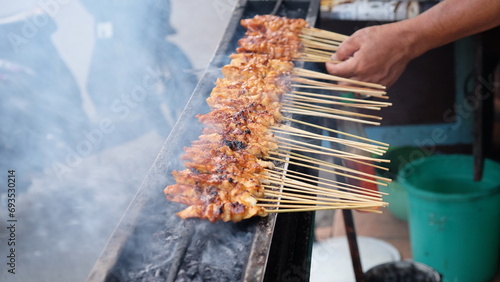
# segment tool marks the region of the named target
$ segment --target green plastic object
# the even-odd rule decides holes
[[[388,194],[383,196],[383,200],[389,204],[387,208],[394,216],[401,220],[407,220],[408,216],[408,198],[407,193],[403,187],[402,187],[397,179],[398,172],[407,164],[418,159],[429,156],[429,153],[419,148],[410,146],[403,146],[389,149],[386,154],[385,154],[379,158],[390,160],[390,163],[383,165],[390,170],[376,169],[376,173],[380,176],[392,179],[392,182],[386,186],[378,185],[378,190]]]
[[[383,195],[383,201],[388,203],[387,209],[397,218],[404,221],[407,221],[408,215],[408,198],[407,193],[398,181],[393,181],[386,186],[379,185],[377,189],[381,192],[387,193],[387,195]]]
[[[437,270],[443,277],[443,281],[471,282],[478,281],[490,281],[495,274],[498,266],[498,260],[500,233],[500,164],[489,160],[485,161],[483,179],[477,183],[473,179],[473,157],[464,155],[440,155],[427,157],[407,164],[399,173],[398,179],[408,192],[410,240],[413,259],[428,265]]]

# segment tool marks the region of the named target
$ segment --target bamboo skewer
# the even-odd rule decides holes
[[[335,190],[330,188],[324,188],[316,186],[311,186],[315,188],[309,190],[319,192],[325,192],[332,195],[332,190],[338,192],[346,193],[350,195],[356,195],[357,198],[361,198],[378,201],[382,199],[382,194],[370,193],[373,192],[379,192],[371,190],[368,192],[355,189],[348,189],[339,188],[335,186]],[[288,179],[288,177],[283,180],[279,178],[276,180],[271,180],[270,183],[275,185],[279,185],[283,186],[279,189],[288,189],[290,182],[295,180],[293,177]],[[301,179],[299,183],[305,183]],[[267,185],[265,188],[269,188]],[[301,189],[305,189],[302,186]],[[323,183],[322,181],[318,183]],[[339,191],[338,189],[343,189]],[[344,196],[342,194],[340,197]],[[308,181],[310,180],[305,180]],[[335,196],[338,197],[340,196]]]
[[[317,181],[312,181],[296,175],[289,178],[274,171],[270,170],[269,183],[281,186],[277,191],[275,186],[264,185],[265,189],[265,198],[258,198],[258,206],[269,208],[278,208],[266,211],[271,212],[277,212],[307,210],[312,211],[317,210],[340,209],[354,209],[378,212],[375,208],[387,206],[387,203],[381,201],[381,195],[386,194],[381,192],[365,189],[371,193],[369,194],[364,191],[356,194],[347,191],[349,188]],[[301,181],[297,181],[296,178],[319,184],[326,184],[343,190],[334,190],[317,186]],[[354,191],[351,187],[350,191]]]
[[[305,162],[316,165],[321,165],[328,168],[330,168],[333,170],[323,170],[329,172],[347,177],[353,178],[364,181],[371,181],[372,183],[381,184],[376,181],[379,180],[389,183],[392,181],[391,179],[376,175],[374,175],[364,172],[334,164],[328,162],[315,159],[307,156],[292,152],[289,152],[288,155],[278,152],[272,152],[273,155],[277,155],[283,157],[288,157],[289,159],[293,159],[299,161]],[[338,172],[338,170],[351,173],[356,174],[363,176],[370,177],[376,180],[372,180],[370,179],[356,178],[352,175],[342,174]],[[302,165],[301,163],[297,165]]]
[[[352,86],[345,85],[341,85],[330,83],[318,81],[306,78],[296,77],[292,77],[292,81],[302,84],[292,84],[292,87],[307,88],[317,89],[334,90],[338,91],[351,92],[368,95],[380,98],[386,99],[389,97],[385,96],[386,92],[381,90],[375,90],[371,89]]]
[[[332,210],[332,208],[331,207],[307,206],[295,206],[291,207],[287,206],[284,208],[286,206],[280,205],[273,205],[275,206],[257,204],[257,206],[268,207],[275,207],[280,209],[265,209],[266,212],[271,213],[276,213],[299,212],[307,212],[325,210]],[[361,211],[367,212],[378,213],[378,214],[383,213],[379,210],[376,210],[377,207],[369,206],[370,205],[367,205],[363,206],[358,206],[354,207],[350,206],[340,206],[335,208],[338,209],[355,209]]]
[[[258,206],[278,207],[282,208],[287,206],[287,204],[293,204],[293,206],[297,207],[297,205],[301,205],[303,207],[328,207],[336,209],[343,207],[357,208],[357,207],[361,206],[382,207],[386,205],[382,202],[373,201],[373,202],[368,201],[362,202],[338,202],[338,203],[318,201],[318,200],[313,201],[303,200],[299,198],[290,198],[290,200],[286,200],[282,199],[278,201],[274,201],[275,203],[272,203],[273,201],[269,201],[268,203],[261,202],[266,200],[266,198],[258,198],[259,202]],[[278,197],[281,195],[278,193],[270,195]]]
[[[269,178],[270,183],[282,186],[278,192],[274,186],[265,186],[265,198],[258,199],[260,205],[270,212],[305,211],[338,208],[352,208],[374,212],[380,212],[375,208],[388,205],[380,201],[382,194],[374,193],[376,197],[351,192],[367,192],[360,187],[348,187],[347,183],[337,184],[318,178],[312,182],[330,187],[334,186],[340,190],[322,189],[304,181],[311,181],[310,176],[304,177],[297,175],[281,174],[272,172]],[[390,183],[390,179],[374,175],[309,157],[300,153],[332,156],[377,168],[386,169],[370,162],[375,161],[380,162],[385,160],[376,159],[358,154],[340,151],[296,140],[276,134],[279,149],[269,154],[286,159],[289,164],[315,169],[341,176],[382,185],[388,185],[379,181]],[[381,120],[379,116],[353,112],[328,107],[324,105],[330,105],[364,109],[369,110],[379,110],[392,104],[352,98],[335,97],[301,91],[295,91],[284,95],[285,100],[282,112],[347,120],[355,122],[378,125],[378,122],[366,120]],[[296,68],[292,71],[292,87],[299,88],[319,89],[350,92],[386,99],[385,87],[377,84],[357,81]],[[302,61],[330,62],[333,54],[347,37],[342,35],[313,28],[305,28],[300,36],[304,48],[300,57]],[[361,137],[314,125],[312,126],[358,140],[356,141],[324,136],[286,126],[275,126],[270,130],[278,133],[284,133],[291,136],[334,142],[361,150],[380,155],[384,153],[388,145]],[[336,83],[348,83],[355,86],[340,85]],[[280,160],[270,156],[268,160]],[[345,193],[341,189],[350,189]],[[290,118],[286,118],[293,122],[297,122]],[[298,122],[306,125],[311,124]]]
[[[336,52],[340,45],[347,36],[342,35],[333,33],[324,36],[328,33],[320,32],[316,29],[304,28],[299,36],[301,42],[304,47],[302,51],[300,56],[294,59],[303,61],[316,62],[333,62],[331,58],[332,54]]]
[[[283,182],[280,179],[275,181],[271,181],[272,184],[276,184],[278,185],[284,183],[287,187],[281,187],[280,190],[299,192],[299,194],[293,194],[296,196],[304,193],[308,193],[315,196],[317,198],[321,198],[322,196],[353,200],[359,198],[359,197],[371,200],[379,200],[380,197],[369,196],[361,195],[362,194],[357,195],[353,193],[348,193],[343,191],[328,189],[319,190],[316,186],[310,185],[308,186],[308,184],[304,182],[290,180]],[[269,185],[265,185],[264,187],[273,190],[277,188]],[[313,188],[308,189],[309,186]]]
[[[293,76],[294,75],[305,77],[321,79],[333,81],[345,82],[362,86],[383,90],[387,89],[386,88],[385,86],[379,84],[364,82],[332,75],[318,72],[310,70],[299,68],[294,68],[292,72]]]
[[[351,197],[349,201],[341,198],[336,198],[343,196],[331,195],[326,195],[326,197],[321,197],[314,194],[306,195],[308,194],[302,194],[305,192],[300,190],[283,188],[285,190],[292,191],[293,193],[284,192],[278,191],[266,190],[265,192],[266,196],[271,197],[276,197],[275,199],[271,198],[258,198],[258,200],[270,202],[291,203],[300,203],[298,202],[293,202],[290,200],[301,201],[301,203],[316,204],[330,205],[349,204],[358,204],[362,200],[355,197]],[[374,199],[374,200],[370,202],[379,203],[378,199]]]
[[[291,208],[327,208],[331,209],[346,208],[354,208],[358,209],[358,207],[371,208],[386,206],[387,204],[383,202],[379,198],[339,191],[328,191],[328,193],[323,193],[315,191],[315,189],[311,189],[307,190],[303,188],[304,183],[297,183],[297,185],[284,184],[288,187],[281,187],[282,190],[290,191],[291,193],[288,192],[276,191],[274,186],[266,186],[265,197],[273,197],[271,198],[258,198],[259,203],[256,205],[266,207]],[[277,182],[273,182],[279,186],[283,183]],[[291,186],[295,188],[289,188],[288,186]],[[312,184],[311,187],[315,188]]]
[[[374,195],[356,194],[345,191],[333,189],[329,189],[325,188],[321,189],[320,188],[302,181],[298,181],[293,179],[287,179],[283,180],[279,179],[280,180],[272,180],[271,183],[279,185],[283,184],[287,186],[279,189],[294,191],[302,193],[307,193],[317,195],[340,198],[345,199],[350,199],[350,200],[363,198],[363,199],[379,201],[382,195]],[[272,186],[265,186],[265,188],[277,188]]]
[[[362,187],[342,182],[317,176],[313,176],[305,174],[300,172],[290,171],[286,172],[285,172],[284,168],[281,172],[277,172],[270,170],[266,171],[271,175],[274,175],[278,177],[285,178],[289,178],[296,179],[313,183],[327,187],[349,191],[361,193],[369,195],[387,195],[386,193],[369,189]],[[316,187],[316,189],[324,189],[320,187]]]
[[[356,209],[359,207],[370,207],[374,208],[386,206],[383,202],[365,202],[356,204],[354,203],[338,203],[336,204],[319,202],[321,203],[315,203],[311,201],[305,201],[295,200],[291,201],[283,200],[277,203],[260,203],[256,206],[267,207],[277,207],[281,209],[284,208],[315,208],[338,209],[345,209],[347,208]]]
[[[335,157],[355,162],[372,166],[379,169],[388,170],[384,167],[378,166],[372,163],[367,163],[364,161],[381,161],[380,160],[362,156],[360,155],[350,155],[342,153],[342,151],[328,152],[332,150],[327,150],[323,151],[309,148],[307,147],[281,141],[278,141],[279,147],[283,149],[287,150],[294,150],[321,155]],[[386,160],[381,160],[382,162]]]
[[[385,107],[392,106],[392,103],[388,102],[375,101],[355,98],[341,97],[332,95],[328,95],[316,93],[301,91],[292,91],[292,93],[287,93],[283,94],[293,98],[296,95],[301,95],[311,97],[322,98],[323,103],[326,103],[331,100],[337,100],[351,102],[355,102],[368,104],[375,105],[381,107]]]
[[[298,36],[301,38],[307,38],[311,40],[320,42],[327,43],[333,45],[339,45],[345,40],[341,40],[340,38],[329,37],[321,36],[315,36],[314,33],[312,33],[311,34],[310,29],[306,28],[302,30],[302,31]],[[347,36],[344,38],[348,38]]]
[[[320,129],[337,134],[350,137],[368,142],[373,143],[379,144],[387,148],[389,147],[389,144],[359,136],[336,130],[322,126],[298,120],[284,116],[283,119],[308,126],[313,127]]]
[[[297,108],[306,110],[317,111],[325,113],[339,114],[344,115],[362,117],[381,120],[383,118],[376,116],[348,111],[331,108],[318,105],[305,103],[297,101],[292,101],[289,105],[285,104],[285,108],[288,107],[293,108]]]
[[[271,184],[282,186],[278,192],[274,186],[265,186],[265,198],[258,199],[260,207],[265,207],[268,212],[310,211],[341,208],[356,209],[380,213],[376,208],[388,205],[381,201],[381,194],[370,190],[370,196],[365,195],[368,191],[357,186],[316,177],[313,181],[309,175],[302,175],[284,170],[283,172],[269,171],[269,180]],[[384,154],[389,145],[362,137],[287,118],[287,120],[311,126],[355,140],[349,140],[316,134],[287,126],[275,126],[270,130],[276,133],[275,137],[278,141],[278,150],[271,153],[269,160],[280,160],[272,156],[286,159],[289,164],[315,169],[338,175],[363,181],[385,185],[382,181],[389,183],[390,179],[366,173],[306,156],[300,153],[323,155],[340,158],[350,161],[378,168],[386,169],[370,162],[386,162],[386,161],[358,154],[336,150],[296,140],[280,135],[280,133],[302,138],[334,142],[378,155]],[[392,104],[353,98],[346,98],[299,91],[284,94],[284,103],[283,112],[340,119],[369,124],[378,125],[379,116],[354,112],[327,107],[326,105],[338,106],[371,110],[379,110]],[[363,82],[296,68],[292,71],[292,88],[319,89],[350,92],[363,94],[383,99],[387,99],[384,86],[372,83]],[[304,48],[299,59],[303,61],[322,62],[331,62],[331,56],[348,37],[343,35],[314,28],[303,28],[300,37]],[[321,188],[309,183],[319,184],[329,188]],[[336,83],[348,83],[355,86],[340,85]],[[332,190],[333,187],[341,190]]]
[[[271,130],[278,133],[280,132],[284,133],[288,133],[288,135],[293,136],[302,137],[310,139],[314,139],[341,144],[341,145],[350,147],[366,151],[374,154],[381,155],[388,149],[379,145],[366,143],[361,142],[353,140],[349,140],[335,137],[322,135],[291,127],[282,125],[278,127],[272,127]],[[291,139],[292,142],[299,143],[299,140]],[[353,153],[345,152],[343,153],[347,154],[354,155]],[[310,143],[303,143],[304,145],[308,145]],[[286,138],[285,136],[281,138]]]
[[[320,117],[350,121],[373,125],[380,125],[380,123],[379,122],[375,122],[363,120],[361,119],[351,118],[343,116],[316,112],[308,110],[285,108],[287,107],[283,108],[282,112],[294,114],[313,116]]]
[[[269,193],[268,197],[281,197],[281,199],[263,198],[257,198],[260,205],[268,205],[274,206],[273,202],[274,203],[278,203],[282,208],[284,204],[293,204],[298,205],[296,204],[311,206],[324,206],[322,207],[328,206],[338,208],[338,206],[353,206],[355,207],[361,205],[371,205],[377,207],[384,206],[384,203],[379,201],[366,201],[362,202],[348,201],[343,201],[335,199],[335,202],[321,201],[321,199],[310,200],[299,198],[292,197],[288,198],[289,197],[284,196],[280,193]]]
[[[354,200],[361,200],[378,201],[382,198],[353,193],[336,190],[325,191],[321,191],[317,189],[305,189],[303,185],[307,183],[296,182],[298,183],[284,183],[284,187],[281,187],[280,190],[295,192],[297,193],[292,196],[312,195],[314,196],[308,196],[305,198],[314,199],[318,199],[328,201],[336,201],[351,202]],[[270,195],[269,193],[273,193],[269,189],[275,193],[280,193],[284,195],[285,192],[275,191],[276,187],[272,186],[265,186],[268,190],[265,191],[265,194]],[[273,184],[279,185],[281,183],[276,180]],[[273,201],[273,198],[268,200]],[[310,185],[314,188],[316,187]]]
[[[373,167],[378,169],[385,170],[389,170],[386,168],[369,162],[365,162],[358,159],[352,158],[349,157],[341,154],[337,154],[325,152],[298,146],[290,145],[291,146],[284,145],[280,145],[281,148],[286,149],[298,151],[306,153],[310,153],[327,156],[335,157],[364,165]],[[280,151],[284,153],[285,150]]]
[[[299,56],[294,58],[294,60],[301,61],[315,62],[322,63],[332,62],[335,63],[340,63],[340,61],[332,61],[332,60],[330,56],[331,55],[319,54],[315,52],[310,52],[306,53],[300,53],[300,55]]]
[[[264,193],[266,198],[257,198],[257,200],[261,202],[288,203],[304,203],[316,205],[322,204],[323,205],[337,205],[341,204],[343,205],[350,204],[369,203],[369,202],[377,204],[381,203],[380,199],[365,199],[361,197],[351,197],[350,199],[346,199],[342,198],[342,195],[336,195],[318,196],[313,193],[308,194],[304,194],[304,191],[299,190],[291,188],[284,187],[283,190],[291,191],[290,193],[277,191],[267,190]]]
[[[279,143],[285,144],[293,146],[301,146],[305,148],[311,147],[312,148],[317,148],[326,152],[335,153],[344,156],[348,158],[368,161],[385,162],[389,162],[388,160],[371,158],[371,157],[353,153],[351,152],[343,151],[335,149],[312,144],[301,141],[283,136],[278,135],[274,137],[277,138]],[[373,153],[371,154],[383,155],[383,152],[366,147],[362,147],[350,146],[348,143],[347,146],[358,149],[363,151]],[[294,136],[301,137],[301,134],[289,133],[288,135]],[[340,142],[338,144],[346,144]]]
[[[340,102],[321,99],[315,98],[310,97],[297,94],[288,94],[284,94],[285,99],[290,100],[293,104],[293,101],[307,102],[312,103],[317,103],[326,104],[345,107],[349,107],[365,109],[374,110],[379,110],[382,108],[380,107],[376,107],[371,104],[357,104],[346,102]]]
[[[314,55],[324,57],[331,57],[332,53],[332,52],[330,51],[335,51],[336,47],[335,47],[330,48],[333,50],[329,51],[322,50],[317,48],[320,46],[314,46],[310,45],[310,47],[306,46],[302,49],[302,53],[308,55]]]
[[[290,86],[297,88],[317,89],[320,90],[329,90],[345,92],[351,92],[361,94],[365,94],[365,95],[377,97],[383,99],[388,99],[388,97],[386,96],[379,95],[376,93],[369,90],[357,90],[348,86],[339,86],[335,84],[324,86],[326,85],[319,85],[309,84],[305,83],[307,84],[293,84]],[[296,80],[298,79],[293,79]]]
[[[287,161],[287,163],[308,168],[319,170],[330,173],[342,176],[348,178],[350,178],[371,183],[379,185],[387,186],[387,184],[382,182],[379,182],[375,180],[369,179],[364,178],[353,175],[348,174],[333,170],[314,166],[315,162],[309,162],[313,164],[310,165],[292,161]],[[269,160],[281,161],[282,159],[269,156],[266,158]]]
[[[274,198],[260,198],[262,201],[277,202],[283,199],[307,200],[308,201],[320,201],[323,203],[359,203],[357,201],[362,201],[380,202],[381,198],[372,196],[336,190],[329,190],[325,189],[321,191],[312,185],[308,186],[313,188],[307,189],[307,183],[296,182],[287,182],[273,181],[270,183],[277,185],[283,185],[277,190],[275,186],[265,185],[264,188],[266,189],[264,193],[266,197],[276,197]],[[284,191],[290,191],[288,192],[282,192]]]
[[[306,62],[325,63],[329,62],[334,63],[340,63],[340,61],[332,61],[330,57],[322,56],[310,56],[312,55],[302,53],[300,56],[296,57],[294,57],[294,61],[295,60]]]
[[[306,46],[303,50],[302,52],[307,55],[325,56],[331,57],[331,52],[318,49],[314,47],[308,47]],[[332,47],[332,49],[336,50],[336,47]]]
[[[299,35],[300,40],[302,44],[301,52],[307,52],[308,50],[313,52],[316,51],[319,53],[331,56],[334,52],[338,50],[340,44],[334,41],[330,41],[323,39],[318,39],[304,35]]]
[[[326,209],[348,209],[369,208],[373,208],[382,207],[388,205],[383,202],[373,202],[364,203],[350,204],[328,205],[324,206],[306,203],[299,202],[293,205],[287,204],[283,204],[279,203],[277,204],[267,203],[263,203],[259,202],[256,206],[267,207],[276,207],[280,210],[284,208],[310,208],[311,211],[315,210]]]
[[[308,45],[314,46],[318,43],[327,45],[329,47],[333,47],[337,46],[338,47],[343,42],[339,41],[325,38],[316,37],[304,33],[299,35],[299,39],[300,37],[305,46],[310,46]]]
[[[284,125],[279,126],[275,126],[270,129],[273,131],[278,132],[280,131],[292,135],[314,139],[317,139],[323,141],[327,141],[337,143],[355,148],[364,150],[368,148],[373,150],[366,150],[369,152],[381,155],[389,148],[387,147],[373,144],[365,143],[353,140],[349,140],[335,137],[321,135],[304,130],[300,129],[290,126]]]
[[[348,36],[333,32],[320,29],[312,27],[307,27],[309,28],[303,28],[301,31],[302,34],[313,36],[317,38],[322,38],[339,41],[342,42],[348,38],[350,38]]]

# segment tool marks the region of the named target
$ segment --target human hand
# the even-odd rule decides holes
[[[399,77],[407,66],[408,62],[414,58],[411,43],[403,29],[398,23],[392,23],[383,25],[367,27],[359,30],[342,43],[336,53],[331,56],[332,61],[341,61],[338,63],[326,63],[327,70],[330,74],[361,81],[376,83],[381,84],[388,87],[394,83]]]

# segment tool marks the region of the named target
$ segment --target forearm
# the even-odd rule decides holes
[[[429,10],[414,18],[400,22],[400,28],[406,31],[407,40],[410,40],[411,52],[411,57],[415,58],[429,50],[446,44],[467,36],[481,32],[500,25],[500,0],[446,0],[441,2]]]
[[[456,40],[500,25],[500,0],[444,0],[425,12],[411,19],[377,26],[372,26],[358,30],[341,44],[338,50],[332,57],[332,61],[341,61],[341,63],[326,63],[327,71],[332,74],[358,80],[382,84],[388,86],[392,85],[399,77],[410,61],[428,51]]]

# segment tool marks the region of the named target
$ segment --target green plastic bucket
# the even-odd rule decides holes
[[[437,270],[443,277],[443,281],[489,281],[495,274],[498,264],[499,243],[500,235],[500,165],[490,160],[485,161],[483,180],[479,182],[473,181],[473,157],[463,155],[441,155],[428,157],[409,163],[400,171],[398,178],[400,182],[408,192],[410,240],[414,260],[428,265]]]
[[[395,217],[406,221],[408,217],[408,198],[407,193],[397,180],[397,176],[400,170],[407,164],[415,160],[428,156],[430,154],[419,148],[410,146],[404,146],[402,147],[397,147],[389,149],[386,154],[385,154],[379,158],[390,160],[390,163],[384,165],[388,170],[384,170],[377,168],[376,171],[377,175],[392,179],[392,182],[386,186],[382,185],[378,185],[378,190],[388,194],[383,196],[383,200],[389,204],[387,208]]]

